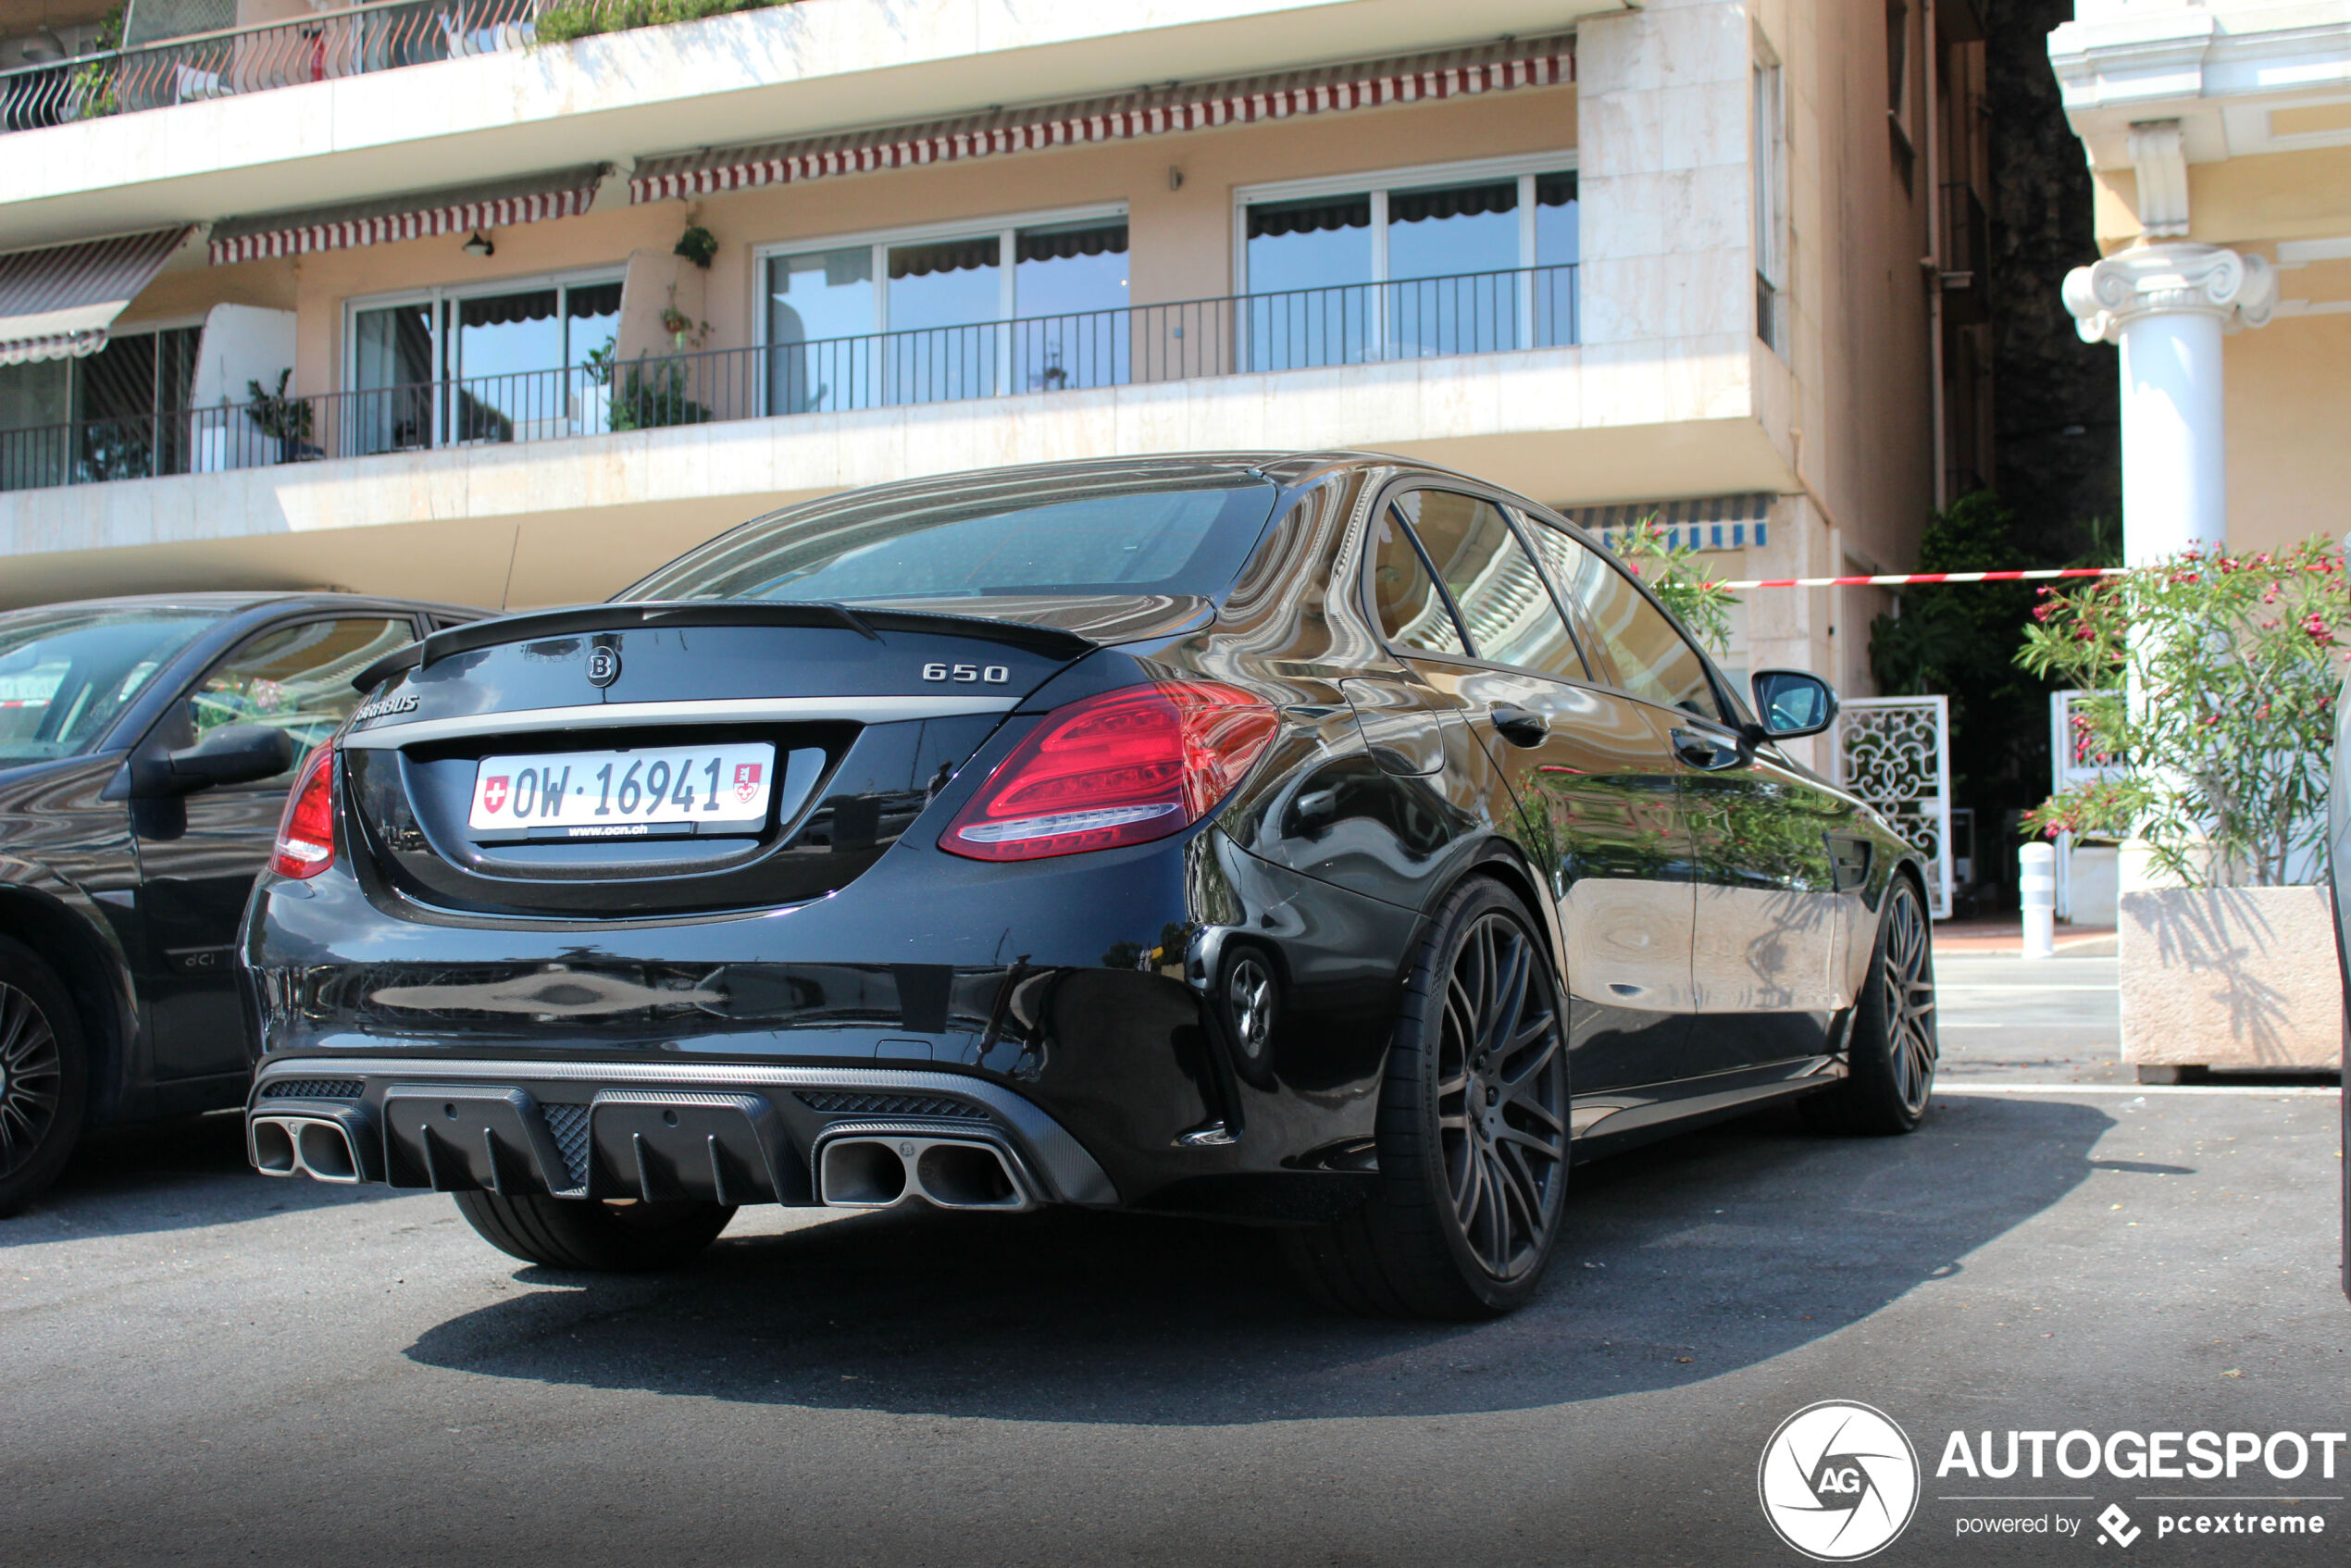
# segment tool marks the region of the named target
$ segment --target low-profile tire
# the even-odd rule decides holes
[[[1938,1057],[1931,930],[1922,898],[1909,877],[1897,875],[1889,885],[1867,978],[1857,1005],[1848,1039],[1847,1077],[1836,1089],[1805,1099],[1801,1109],[1819,1131],[1879,1136],[1907,1134],[1919,1127],[1930,1104]]]
[[[0,1218],[14,1213],[54,1183],[85,1129],[88,1098],[88,1061],[79,1016],[62,982],[31,951],[12,940],[0,938]]]
[[[1384,1083],[1377,1129],[1378,1186],[1365,1205],[1334,1222],[1284,1232],[1286,1257],[1307,1292],[1329,1307],[1366,1315],[1458,1320],[1496,1316],[1530,1298],[1556,1244],[1568,1173],[1568,1088],[1564,1019],[1548,945],[1518,900],[1496,882],[1481,877],[1466,881],[1444,901],[1408,976]]]
[[[643,1272],[683,1266],[703,1251],[733,1218],[735,1207],[704,1201],[602,1201],[527,1194],[503,1196],[487,1190],[453,1193],[461,1213],[485,1240],[517,1259],[558,1269],[601,1272]]]

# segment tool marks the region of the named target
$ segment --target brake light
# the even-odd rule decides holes
[[[284,808],[269,866],[274,873],[286,877],[311,878],[329,869],[333,862],[332,779],[335,748],[330,744],[318,747],[305,760]]]
[[[1279,728],[1278,711],[1268,702],[1225,685],[1204,682],[1160,682],[1076,702],[1049,715],[997,768],[939,840],[942,850],[978,860],[1009,861],[1051,857],[1149,841],[1178,832],[1213,812],[1260,756]]]

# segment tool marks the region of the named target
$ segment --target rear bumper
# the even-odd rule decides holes
[[[854,1132],[992,1144],[1036,1201],[1115,1207],[1121,1196],[1095,1157],[1049,1114],[1003,1085],[960,1075],[914,1069],[543,1060],[410,1060],[340,1055],[271,1059],[258,1071],[247,1104],[248,1150],[257,1169],[282,1176],[307,1169],[300,1161],[286,1166],[277,1134],[321,1121],[342,1129],[355,1171],[314,1171],[327,1180],[361,1180],[402,1188],[548,1194],[585,1199],[703,1200],[731,1203],[816,1204],[814,1155],[829,1138]]]

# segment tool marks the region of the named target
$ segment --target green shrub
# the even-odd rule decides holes
[[[539,14],[534,33],[541,44],[559,44],[591,35],[693,20],[791,2],[788,0],[554,0]]]

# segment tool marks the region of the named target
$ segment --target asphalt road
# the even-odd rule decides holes
[[[1824,1139],[1777,1115],[1686,1136],[1578,1171],[1564,1254],[1531,1309],[1488,1325],[1400,1325],[1320,1317],[1282,1285],[1259,1233],[1072,1213],[962,1219],[747,1212],[699,1268],[670,1277],[591,1280],[519,1266],[475,1239],[446,1200],[271,1181],[243,1172],[233,1120],[104,1139],[41,1209],[0,1225],[0,1562],[373,1563],[1379,1564],[1796,1562],[1760,1512],[1757,1459],[1778,1424],[1815,1400],[1863,1400],[1900,1423],[1926,1467],[1916,1517],[1877,1563],[2096,1561],[2095,1513],[2117,1501],[2136,1518],[2132,1560],[2339,1563],[2351,1483],[1970,1482],[1934,1475],[1950,1430],[2340,1430],[2351,1425],[2351,1314],[2337,1279],[2337,1100],[2307,1090],[1988,1089],[1947,1094],[1920,1135],[1902,1139]],[[2323,1514],[2327,1537],[2158,1539],[2151,1492],[2218,1497],[2294,1491],[2330,1501],[2210,1503],[2211,1509]],[[1961,1518],[2070,1518],[2078,1536],[1960,1537]],[[1984,1492],[2076,1495],[2086,1502],[1950,1502]]]
[[[2006,1080],[2121,1084],[2135,1082],[2135,1070],[2120,1063],[2118,961],[2114,956],[2064,956],[2044,960],[1938,952],[1935,960],[1944,1075],[1951,1081]]]

